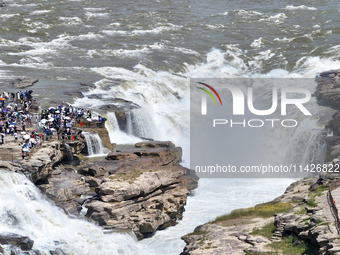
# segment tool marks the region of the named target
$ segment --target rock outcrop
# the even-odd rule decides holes
[[[34,241],[30,239],[30,238],[26,236],[22,236],[17,234],[11,233],[1,233],[0,236],[0,244],[5,245],[10,245],[12,250],[14,250],[17,248],[18,248],[23,251],[27,251],[32,249]]]
[[[90,184],[86,183],[83,177],[75,172],[73,168],[66,168],[58,167],[53,170],[51,176],[48,180],[48,183],[45,183],[38,186],[42,192],[46,194],[48,198],[56,203],[56,205],[62,208],[69,214],[77,215],[82,210],[82,204],[86,201],[85,197],[91,195]],[[92,191],[92,196],[96,195]]]
[[[325,104],[332,107],[336,110],[340,110],[340,70],[334,70],[332,71],[324,72],[320,74],[316,77],[317,87],[315,94],[316,98],[318,99],[320,104]],[[328,146],[328,153],[326,161],[330,161],[340,156],[340,111],[336,111],[333,115],[331,120],[327,124],[325,128],[327,133],[326,141]]]
[[[319,103],[328,105],[332,107],[339,108],[340,106],[340,70],[331,70],[333,71],[324,72],[320,74],[316,77],[317,86],[315,94],[314,94],[319,101]]]
[[[41,183],[47,181],[50,176],[51,176],[53,167],[60,162],[63,157],[62,153],[60,149],[60,145],[59,142],[52,142],[45,145],[32,154],[32,157],[28,160],[25,159],[20,162],[21,167],[23,168],[23,172],[32,182],[37,183]]]
[[[244,254],[248,252],[256,254],[262,254],[268,252],[278,252],[271,247],[271,243],[280,242],[284,236],[295,236],[305,242],[315,246],[319,250],[320,254],[333,254],[340,245],[340,238],[338,234],[332,213],[329,206],[327,197],[328,187],[336,177],[327,177],[323,176],[320,178],[317,177],[304,179],[294,183],[288,188],[282,196],[274,200],[275,203],[287,203],[291,204],[293,208],[286,212],[274,214],[272,217],[243,217],[218,221],[205,224],[196,228],[193,233],[183,236],[182,239],[187,243],[182,255],[211,254]],[[273,231],[270,237],[261,235],[254,231],[263,228],[274,221]]]
[[[29,77],[22,77],[24,78],[19,78],[15,81],[13,83],[14,87],[17,88],[26,88],[34,85],[34,83],[38,82],[38,79],[37,78]]]
[[[107,158],[111,161],[109,167],[88,166],[80,172],[88,176],[85,181],[95,188],[98,198],[91,201],[86,204],[88,210],[86,215],[107,228],[111,228],[132,229],[140,240],[159,229],[162,229],[175,224],[177,220],[182,218],[187,196],[195,185],[191,186],[185,181],[188,170],[179,165],[181,161],[181,149],[175,146],[170,142],[150,142],[142,144],[136,144],[136,148],[130,150],[110,153]],[[194,183],[198,182],[194,179]]]
[[[273,201],[275,202],[290,204],[293,208],[282,213],[275,213],[270,217],[241,217],[237,218],[227,217],[223,220],[208,223],[198,227],[192,233],[182,237],[186,244],[182,255],[207,254],[244,254],[247,252],[253,254],[262,254],[268,252],[272,252],[280,254],[284,254],[281,248],[275,249],[288,237],[292,237],[293,242],[289,245],[293,246],[303,243],[314,249],[313,254],[340,254],[340,237],[337,228],[337,224],[334,217],[336,213],[331,205],[333,201],[330,200],[329,189],[330,184],[339,179],[338,175],[327,174],[319,177],[307,178],[294,183],[286,190],[285,194]],[[316,77],[317,87],[316,91],[314,95],[320,104],[329,106],[336,110],[340,110],[340,70],[335,70],[322,73]],[[328,153],[326,162],[332,161],[335,165],[339,163],[340,149],[340,111],[334,114],[326,126]],[[267,230],[266,234],[262,231],[255,231],[260,229]],[[272,233],[268,233],[268,229],[273,229]],[[278,241],[279,245],[272,245]]]
[[[182,153],[181,149],[170,142],[148,142],[139,144],[123,151],[116,151],[109,154],[106,161],[95,162],[79,167],[76,172],[71,168],[57,168],[53,170],[47,183],[39,185],[40,189],[46,193],[49,198],[66,211],[73,214],[79,214],[82,206],[87,208],[86,216],[105,228],[127,229],[132,230],[141,239],[160,229],[176,224],[177,220],[181,219],[187,197],[192,189],[197,188],[197,177],[189,170],[179,165]]]

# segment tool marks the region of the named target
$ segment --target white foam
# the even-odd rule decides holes
[[[51,12],[51,10],[36,10],[31,13],[33,15],[40,15],[45,14]]]
[[[1,14],[0,17],[1,19],[6,20],[16,16],[20,16],[21,15],[17,13],[15,14]]]
[[[59,17],[58,19],[64,22],[63,23],[63,24],[72,25],[77,25],[82,23],[82,22],[81,18],[77,17]]]
[[[257,11],[247,10],[249,11],[245,10],[242,10],[243,9],[239,10],[236,10],[232,12],[240,16],[245,17],[261,16],[265,14],[262,13]]]
[[[87,19],[98,18],[103,17],[105,17],[109,16],[109,13],[95,13],[87,11],[86,13],[85,11],[85,15]]]
[[[208,27],[207,28],[215,30],[216,29],[223,29],[225,26],[221,24],[217,24],[211,25],[213,24],[208,24],[204,26]]]
[[[263,38],[261,37],[259,38],[254,40],[250,45],[250,46],[254,48],[258,48],[262,47],[264,43],[263,42]]]
[[[291,5],[289,5],[284,8],[287,10],[310,10],[314,11],[318,9],[315,7],[310,7],[303,5],[297,6]]]
[[[102,36],[104,35],[98,34],[94,34],[96,33],[88,32],[90,33],[80,35],[78,36],[73,37],[73,40],[77,39],[80,40],[97,40],[104,37]]]
[[[168,23],[168,24],[156,27],[152,29],[144,30],[134,30],[129,33],[129,34],[136,35],[153,34],[158,34],[162,32],[169,31],[174,31],[179,30],[182,26],[175,25]]]
[[[259,21],[272,22],[270,23],[281,24],[285,22],[283,21],[287,18],[286,14],[282,13],[277,13],[279,14],[272,15],[265,18],[260,19]]]
[[[274,38],[273,41],[284,42],[290,42],[294,40],[294,38],[290,38],[285,37],[281,38]]]
[[[97,8],[91,7],[87,7],[89,8],[84,8],[84,10],[92,12],[104,11],[105,9],[106,8],[95,7]]]
[[[218,15],[226,16],[230,13],[227,11],[223,13],[218,13]]]
[[[54,250],[59,247],[65,254],[74,255],[79,254],[90,255],[127,254],[152,254],[146,246],[135,242],[132,236],[117,233],[105,234],[101,228],[91,223],[82,220],[69,218],[61,209],[51,205],[45,200],[33,183],[20,174],[10,171],[0,170],[0,195],[1,199],[0,212],[0,232],[7,232],[16,233],[20,235],[29,236],[34,242],[33,249],[39,249],[42,255],[48,255],[50,250]]]

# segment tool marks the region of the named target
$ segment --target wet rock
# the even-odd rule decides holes
[[[327,72],[321,73],[318,77],[317,75],[316,81],[318,85],[315,94],[314,94],[319,101],[320,103],[328,105],[332,107],[339,108],[340,106],[340,70],[333,70]]]
[[[107,155],[106,159],[111,160],[133,159],[139,158],[138,157],[135,153],[125,152],[112,152]]]
[[[20,78],[13,82],[14,87],[19,88],[24,88],[29,87],[34,85],[34,83],[38,82],[38,79],[37,78],[29,77],[22,77],[24,78]]]
[[[91,83],[80,82],[80,85],[83,86],[92,88],[96,88],[95,84]]]
[[[189,179],[188,169],[182,167],[178,164],[181,158],[181,149],[168,142],[157,142],[153,145],[148,145],[132,148],[125,151],[111,153],[108,158],[111,159],[105,163],[101,162],[98,164],[88,165],[78,172],[86,174],[91,181],[96,181],[91,185],[98,185],[95,190],[98,198],[94,199],[86,204],[88,210],[86,216],[94,220],[99,224],[108,227],[128,229],[132,229],[139,239],[146,237],[155,231],[176,224],[177,219],[181,219],[185,204],[191,188],[196,187],[195,184],[186,186],[191,181],[181,179],[186,175]],[[197,186],[197,180],[191,180],[196,183]]]
[[[134,150],[135,149],[118,152],[109,153],[106,159],[110,160],[114,160],[129,159],[131,160],[130,164],[134,162],[138,162],[142,165],[145,163],[152,165],[167,166],[165,165],[171,166],[179,164],[181,162],[181,158],[182,152],[181,148],[173,146],[172,143],[163,142],[159,142],[155,141],[156,142],[149,142],[141,144],[142,143],[138,144],[138,149]],[[141,147],[145,145],[145,148]]]
[[[50,200],[54,201],[57,205],[64,209],[67,213],[76,214],[80,213],[81,207],[81,203],[84,201],[77,199],[81,196],[86,194],[90,192],[89,184],[85,182],[81,175],[74,172],[74,169],[70,168],[55,168],[51,176],[46,184],[42,184],[38,186],[47,196]]]
[[[22,250],[27,251],[32,249],[34,241],[30,239],[30,238],[26,236],[22,236],[17,234],[11,233],[1,233],[0,236],[0,244],[5,245],[12,245],[18,247]]]
[[[90,94],[92,95],[88,95],[87,98],[92,99],[99,99],[99,100],[103,99],[103,94]]]
[[[57,248],[56,250],[52,251],[50,251],[50,254],[53,255],[66,255],[61,249]]]
[[[63,94],[65,95],[72,96],[74,98],[84,98],[84,97],[83,93],[79,90],[71,90],[67,91],[64,91]]]
[[[97,187],[101,184],[101,180],[97,178],[91,176],[87,176],[89,177],[86,177],[85,182],[89,184],[90,187]]]
[[[143,142],[137,143],[136,142],[135,147],[140,148],[172,148],[176,146],[170,141],[151,141],[153,142],[148,141],[147,142]]]
[[[28,160],[24,160],[20,161],[22,168],[26,170],[25,174],[32,182],[36,183],[43,182],[48,179],[51,175],[53,166],[60,162],[62,160],[63,156],[60,150],[60,146],[59,146],[58,142],[52,142],[46,145],[45,145],[34,153],[33,153],[31,158]]]

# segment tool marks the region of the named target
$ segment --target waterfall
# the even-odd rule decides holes
[[[151,128],[149,128],[150,121],[151,119],[147,112],[142,109],[134,109],[131,114],[133,131],[134,134],[139,137],[151,138],[155,137],[151,134]]]
[[[60,250],[59,254],[76,255],[80,254],[87,255],[129,255],[152,254],[146,246],[136,242],[133,236],[126,233],[114,233],[104,234],[101,228],[87,221],[68,217],[61,209],[54,206],[45,200],[37,187],[27,179],[24,175],[7,170],[0,170],[0,233],[8,232],[30,237],[34,242],[33,248],[39,251],[41,255],[49,255],[51,251]],[[3,245],[6,254],[10,254],[10,247]]]
[[[126,133],[121,130],[120,129],[116,115],[114,112],[109,112],[107,115],[107,119],[109,119],[105,122],[105,126],[108,130],[111,143],[124,144],[133,144],[142,141],[140,138]],[[131,126],[132,128],[132,123]],[[131,132],[132,134],[132,129]]]
[[[100,156],[104,155],[108,153],[108,149],[105,148],[102,141],[100,137],[97,133],[87,132],[83,132],[84,135],[86,140],[87,148],[88,152],[88,156]]]
[[[72,164],[72,163],[74,159],[72,151],[70,147],[66,142],[64,145],[64,159],[66,162],[67,163]]]
[[[126,114],[126,130],[127,134],[132,135],[133,133],[132,122],[131,111],[127,111]]]

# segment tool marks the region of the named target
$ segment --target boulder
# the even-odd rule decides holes
[[[72,96],[74,98],[84,98],[84,97],[83,93],[79,90],[76,89],[74,90],[63,91],[63,94],[68,96]]]
[[[30,238],[26,236],[22,236],[14,233],[1,233],[0,236],[0,244],[5,245],[10,245],[18,247],[22,250],[27,251],[32,249],[34,241],[30,239]]]
[[[83,86],[92,88],[96,88],[95,84],[91,83],[84,82],[80,82],[80,85]]]
[[[317,86],[315,94],[314,94],[319,101],[320,103],[328,105],[332,107],[339,108],[340,106],[340,70],[331,70],[333,71],[324,72],[320,74],[316,77]]]

